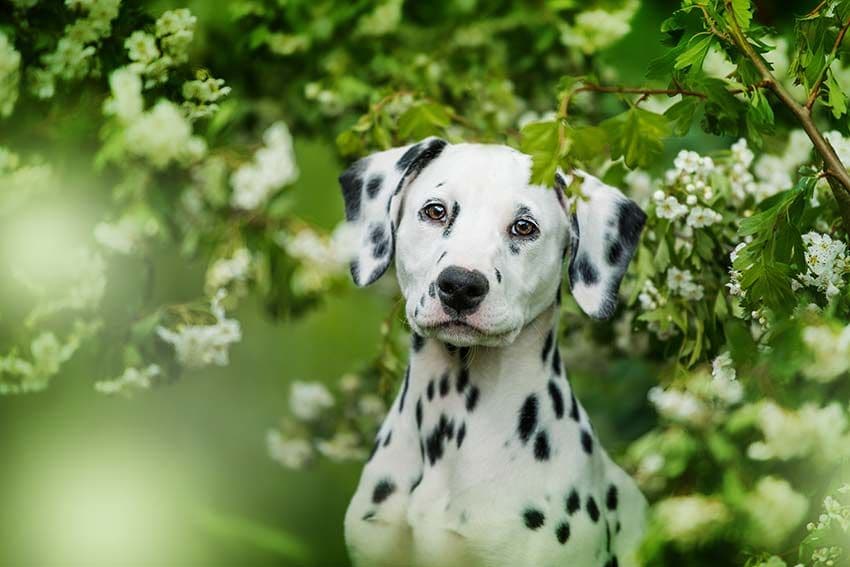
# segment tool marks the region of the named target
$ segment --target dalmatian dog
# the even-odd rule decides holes
[[[380,152],[356,162],[340,176],[347,218],[360,245],[350,268],[355,284],[365,286],[380,278],[394,259],[412,336],[409,364],[397,395],[382,426],[345,517],[345,537],[355,567],[615,567],[635,564],[635,550],[642,536],[646,503],[632,479],[611,460],[596,438],[587,413],[575,397],[558,352],[557,329],[563,259],[569,254],[569,281],[575,302],[592,318],[609,318],[615,309],[619,285],[637,245],[646,215],[618,190],[585,173],[557,174],[554,189],[530,184],[531,157],[503,145],[450,144],[435,137],[410,146]],[[562,189],[578,175],[584,195],[571,206]]]

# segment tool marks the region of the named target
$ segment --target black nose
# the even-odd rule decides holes
[[[487,278],[480,272],[476,270],[469,270],[456,266],[450,266],[443,270],[437,278],[437,286],[440,299],[444,306],[453,309],[459,313],[472,310],[482,302],[489,290],[489,284]]]

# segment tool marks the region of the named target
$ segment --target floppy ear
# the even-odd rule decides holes
[[[354,227],[353,234],[358,243],[355,259],[351,263],[351,274],[356,285],[365,286],[377,280],[387,269],[392,261],[395,245],[395,234],[399,219],[404,190],[430,162],[437,158],[447,144],[443,139],[428,138],[418,143],[373,154],[356,162],[340,175],[339,180],[344,198],[346,219]]]
[[[576,170],[573,174],[579,178],[584,199],[577,198],[571,220],[571,255],[568,273],[573,297],[585,313],[596,319],[606,319],[612,316],[616,308],[620,284],[637,247],[640,235],[646,220],[646,215],[638,205],[623,195],[619,190],[584,172]],[[556,189],[562,191],[572,180],[572,176],[557,172],[556,177]]]

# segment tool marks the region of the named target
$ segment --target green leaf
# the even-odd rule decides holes
[[[830,70],[827,74],[825,83],[828,90],[828,104],[832,111],[833,116],[837,119],[844,115],[847,111],[847,96],[838,83],[833,73]]]
[[[751,0],[731,0],[732,8],[735,20],[742,31],[747,31],[750,27],[751,21],[753,16]]]
[[[540,185],[549,186],[553,184],[556,171],[559,165],[561,156],[557,121],[530,122],[521,129],[520,150],[532,157],[532,164],[531,183]]]
[[[669,108],[664,114],[671,124],[673,134],[677,136],[684,136],[689,132],[699,106],[699,102],[697,98],[693,97],[685,97]]]
[[[449,111],[445,106],[432,102],[424,102],[412,106],[401,115],[398,120],[398,133],[401,138],[407,140],[417,140],[442,133],[442,130],[450,124],[451,118]]]
[[[669,135],[670,129],[666,118],[662,115],[634,107],[627,111],[603,122],[602,126],[608,131],[608,137],[611,143],[612,158],[616,159],[622,156],[628,167],[633,168],[637,167],[648,168],[662,152],[664,139]]]
[[[604,128],[597,126],[580,126],[578,127],[568,128],[567,132],[569,137],[572,142],[570,146],[570,152],[571,156],[579,160],[585,161],[597,158],[605,153],[608,142],[607,134]]]
[[[704,60],[710,48],[715,41],[715,37],[711,35],[707,35],[702,37],[698,36],[692,37],[688,44],[688,47],[680,54],[675,59],[674,69],[678,70],[690,67],[697,70],[701,69]]]

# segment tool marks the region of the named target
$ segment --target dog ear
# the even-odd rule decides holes
[[[404,190],[428,164],[439,156],[447,144],[444,140],[437,138],[427,138],[419,143],[375,153],[356,162],[340,175],[339,180],[344,198],[346,220],[354,227],[353,234],[358,243],[355,257],[351,264],[351,275],[356,285],[365,286],[377,280],[389,267],[394,253],[395,237]]]
[[[616,308],[620,284],[637,247],[647,217],[640,207],[617,189],[582,171],[576,171],[572,174],[578,176],[584,198],[575,198],[575,207],[567,207],[568,211],[573,210],[571,217],[571,254],[568,273],[573,297],[585,313],[596,319],[606,319],[612,316]],[[572,176],[557,172],[556,177],[556,190],[563,191],[572,181]]]

